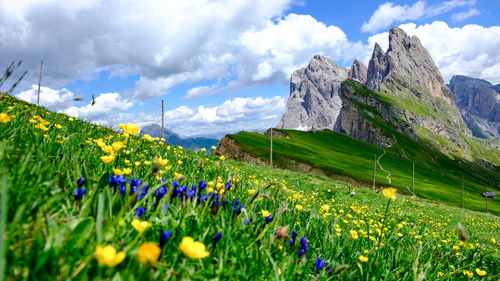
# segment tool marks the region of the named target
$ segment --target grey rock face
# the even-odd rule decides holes
[[[402,29],[396,27],[392,27],[389,33],[389,48],[385,54],[376,43],[369,65],[366,85],[371,88],[386,92],[391,92],[393,87],[387,88],[390,84],[408,89],[412,92],[419,98],[424,100],[440,111],[445,112],[451,124],[456,125],[460,131],[466,135],[471,135],[471,132],[466,127],[454,101],[453,95],[444,82],[441,75],[432,58],[416,36],[409,37]]]
[[[500,89],[499,85],[494,86],[489,81],[469,77],[465,76],[457,75],[452,77],[448,86],[454,95],[455,102],[461,113],[463,118],[467,125],[477,137],[491,137],[500,138]]]
[[[342,87],[341,96],[343,100],[343,106],[338,118],[335,130],[380,146],[389,146],[392,142],[391,137],[382,133],[370,120],[370,116],[374,114],[362,108],[366,107],[375,109],[378,114],[377,119],[390,124],[399,131],[415,139],[418,134],[426,134],[422,129],[427,129],[436,135],[452,141],[460,148],[466,149],[467,145],[462,136],[471,135],[471,131],[466,126],[454,101],[452,94],[445,84],[440,73],[426,49],[422,46],[418,38],[414,36],[410,37],[401,29],[394,27],[389,31],[389,47],[386,53],[376,43],[368,68],[366,86],[379,91],[394,102],[387,103],[373,94],[368,94],[359,85],[355,87],[364,93],[353,94],[355,90],[351,87]],[[436,140],[435,144],[444,150],[448,149],[444,143]]]
[[[276,128],[302,130],[307,131],[312,130],[333,129],[336,120],[342,104],[339,94],[340,87],[340,83],[348,78],[348,70],[336,64],[327,57],[320,55],[315,55],[306,67],[298,70],[292,73],[290,81],[290,96],[287,102],[287,106],[286,111]]]
[[[367,80],[367,69],[359,60],[355,59],[348,73],[348,77],[356,80],[364,84]]]

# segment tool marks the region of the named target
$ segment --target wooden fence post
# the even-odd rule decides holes
[[[40,94],[41,80],[42,76],[43,60],[41,60],[40,65],[39,81],[38,86],[37,104],[37,106],[39,106]]]
[[[375,190],[376,180],[376,154],[374,154],[374,164],[373,179],[373,190]]]
[[[161,138],[164,139],[164,100],[162,100],[162,125]],[[162,141],[163,143],[163,140]]]
[[[273,138],[273,129],[271,126],[270,135],[270,166],[273,166],[272,156],[272,152]]]
[[[461,194],[461,207],[463,210],[464,206],[464,176],[462,176]]]

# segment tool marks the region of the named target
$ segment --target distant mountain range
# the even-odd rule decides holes
[[[164,130],[164,138],[166,139],[166,143],[176,146],[182,146],[183,148],[196,151],[202,148],[209,148],[212,146],[218,146],[220,140],[216,139],[203,137],[187,138],[183,138],[174,132],[166,128]],[[157,137],[162,138],[161,126],[157,124],[152,124],[142,128],[141,135],[147,134],[153,137]]]

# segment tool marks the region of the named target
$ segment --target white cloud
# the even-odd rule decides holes
[[[53,89],[46,87],[40,87],[40,105],[45,107],[51,110],[57,111],[66,108],[72,104],[73,104],[75,97],[74,93],[64,88],[60,90]],[[38,95],[38,85],[32,85],[30,89],[23,91],[16,95],[16,97],[22,100],[35,104],[37,103]]]
[[[473,16],[479,15],[481,14],[479,10],[475,8],[473,8],[466,12],[456,13],[452,15],[452,19],[455,23],[456,22],[462,21],[469,18]]]
[[[27,82],[36,83],[40,58],[44,60],[43,85],[54,88],[62,86],[77,79],[92,80],[99,71],[109,70],[112,76],[122,76],[140,73],[140,78],[132,88],[124,93],[127,98],[137,100],[148,99],[165,95],[171,87],[182,84],[216,81],[214,85],[193,88],[185,98],[195,98],[273,83],[277,80],[287,82],[292,71],[306,63],[315,53],[322,53],[336,59],[350,61],[361,52],[366,52],[362,44],[349,42],[342,30],[334,26],[327,26],[308,15],[284,14],[294,0],[219,0],[215,1],[195,0],[180,1],[172,0],[155,0],[140,2],[129,0],[89,1],[78,1],[74,5],[62,0],[40,1],[0,1],[0,48],[4,56],[0,57],[0,64],[6,64],[7,58],[22,59],[31,70],[20,88],[25,87]]]
[[[254,130],[268,128],[277,124],[282,115],[285,110],[286,99],[282,97],[277,96],[270,98],[255,97],[249,98],[237,98],[230,100],[226,100],[223,104],[216,106],[200,106],[192,108],[186,106],[182,106],[165,113],[165,118],[167,126],[176,132],[182,135],[196,135],[203,134],[207,135],[234,132],[244,129],[249,131]]]
[[[335,26],[327,26],[308,15],[290,14],[278,20],[268,20],[265,26],[258,28],[253,27],[242,33],[234,43],[233,48],[239,51],[233,52],[232,60],[227,61],[226,69],[235,66],[230,72],[235,78],[225,84],[220,81],[208,86],[197,87],[188,91],[186,98],[194,98],[227,92],[249,87],[256,87],[273,82],[277,80],[287,83],[292,72],[304,65],[317,53],[326,55],[339,62],[351,61],[356,57],[366,53],[366,47],[361,44],[348,41],[345,33],[339,28]]]
[[[277,124],[285,110],[286,99],[282,97],[277,96],[270,98],[257,97],[247,98],[236,98],[231,100],[227,100],[223,103],[219,105],[203,105],[195,107],[181,106],[165,112],[165,126],[177,133],[183,136],[193,136],[197,135],[214,136],[221,136],[228,133],[233,133],[242,130],[250,131],[266,129]],[[112,125],[116,126],[119,123],[126,123],[131,122],[137,124],[141,127],[152,123],[161,124],[161,114],[153,114],[145,112],[138,113],[108,113],[108,116],[100,120],[113,120]]]
[[[26,87],[26,82],[36,83],[38,71],[36,71],[40,58],[44,60],[43,84],[52,88],[61,86],[78,79],[89,79],[94,74],[104,70],[111,70],[114,76],[141,73],[141,79],[136,87],[127,92],[127,96],[136,99],[146,99],[166,94],[169,88],[182,83],[216,79],[230,75],[233,67],[244,69],[241,48],[237,41],[240,35],[252,28],[259,30],[265,27],[269,21],[281,18],[292,0],[245,0],[241,1],[223,0],[212,1],[198,0],[177,1],[173,0],[153,0],[149,1],[119,0],[100,1],[94,0],[70,2],[62,0],[40,1],[20,1],[0,1],[0,47],[3,55],[0,59],[0,64],[6,65],[10,60],[22,59],[27,66],[35,70],[30,72],[21,87]]]
[[[452,10],[458,7],[475,5],[476,0],[450,0],[434,5],[428,5],[426,1],[418,1],[411,5],[396,5],[390,1],[380,5],[367,22],[364,22],[361,28],[362,32],[374,32],[388,27],[395,22],[401,22],[409,20],[415,20],[427,17],[432,17]]]
[[[477,25],[466,25],[462,27],[452,28],[442,21],[436,21],[430,24],[418,25],[411,23],[400,25],[401,28],[410,35],[416,35],[420,40],[422,44],[429,52],[439,69],[445,81],[449,81],[452,76],[459,74],[487,80],[495,84],[500,83],[500,26],[485,27]],[[370,48],[373,48],[374,43],[378,42],[384,50],[388,48],[388,33],[386,33],[376,34],[368,39]]]
[[[82,107],[71,106],[63,110],[68,115],[90,121],[103,119],[108,120],[112,122],[117,120],[116,115],[132,107],[134,103],[128,100],[124,99],[117,93],[103,93],[94,99],[96,104],[92,105],[92,102]]]

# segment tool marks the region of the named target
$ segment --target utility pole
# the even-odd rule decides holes
[[[415,194],[415,162],[413,162],[412,169],[412,191],[414,196]]]
[[[40,65],[39,81],[38,86],[37,104],[37,106],[39,106],[40,94],[41,81],[42,73],[43,64],[43,60],[41,60]]]
[[[462,180],[461,193],[461,207],[463,210],[464,206],[464,176],[462,176]]]
[[[162,125],[161,138],[164,139],[164,100],[162,100]]]
[[[375,190],[376,178],[376,154],[374,154],[374,164],[373,179],[373,190]]]
[[[273,129],[271,126],[270,133],[270,166],[273,166],[272,156],[272,152],[273,136]]]

